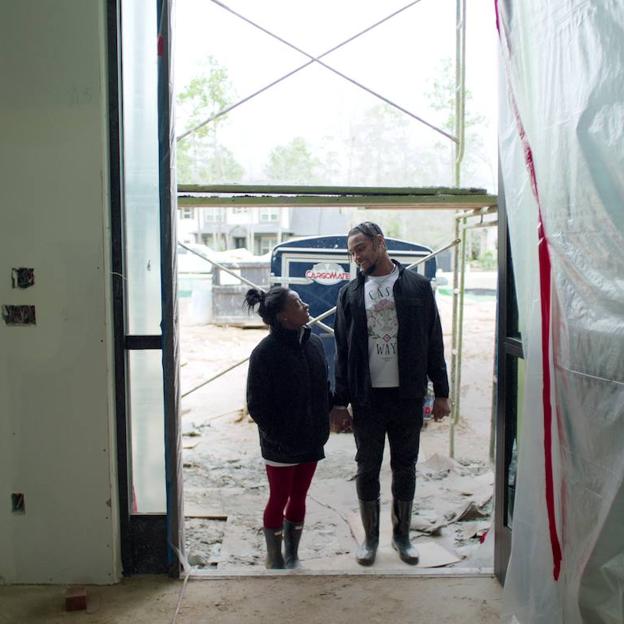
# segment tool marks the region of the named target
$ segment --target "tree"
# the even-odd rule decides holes
[[[380,104],[368,109],[356,120],[351,124],[347,150],[348,169],[347,178],[349,184],[375,186],[405,186],[409,187],[428,186],[451,186],[449,158],[453,144],[450,140],[437,141],[434,132],[395,108],[387,104]]]
[[[268,163],[265,168],[265,173],[270,181],[279,184],[306,185],[317,183],[319,179],[320,160],[314,156],[310,148],[303,137],[296,137],[287,144],[277,146],[270,152]]]
[[[378,106],[369,110],[360,123],[355,125],[352,131],[352,178],[359,184],[408,186],[441,186],[453,184],[455,150],[453,142],[440,136],[428,143],[414,144],[408,133],[411,122],[407,116],[386,106]],[[453,211],[361,211],[359,219],[377,220],[388,236],[401,238],[429,245],[434,249],[451,241],[454,217]],[[487,124],[485,117],[474,112],[471,94],[466,91],[465,137],[465,154],[463,159],[461,180],[463,185],[482,186],[484,164],[491,172],[485,153],[482,136]],[[454,65],[451,59],[444,59],[439,67],[431,89],[426,95],[429,107],[438,116],[434,123],[451,134],[455,134],[455,80]]]
[[[465,97],[464,136],[464,155],[461,168],[461,181],[463,186],[470,185],[479,186],[471,182],[478,177],[478,170],[484,164],[491,169],[486,157],[482,135],[484,130],[487,126],[487,119],[482,115],[474,112],[472,96],[470,90],[466,88]],[[427,94],[427,98],[432,109],[440,114],[442,129],[454,135],[456,131],[455,96],[456,89],[455,80],[455,66],[451,59],[447,57],[440,62],[431,90]],[[435,144],[444,161],[446,171],[454,172],[455,151],[448,140],[440,140]]]
[[[219,141],[219,128],[227,122],[227,114],[210,121],[177,143],[177,174],[179,183],[231,183],[239,181],[245,172],[230,150]],[[190,129],[196,127],[232,103],[234,96],[234,92],[225,68],[221,67],[213,57],[208,57],[200,71],[177,96],[177,113],[178,125]]]

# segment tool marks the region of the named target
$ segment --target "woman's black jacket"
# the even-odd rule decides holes
[[[267,460],[286,463],[302,463],[316,461],[325,457],[323,447],[329,436],[329,421],[330,399],[327,366],[321,340],[306,326],[302,332],[274,328],[254,349],[250,357],[247,385],[247,403],[250,415],[258,425],[262,455]]]

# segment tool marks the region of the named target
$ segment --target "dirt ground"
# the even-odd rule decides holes
[[[495,297],[467,295],[465,302],[460,422],[455,430],[455,458],[449,459],[449,422],[430,423],[423,429],[417,473],[417,487],[412,524],[412,538],[421,550],[421,567],[449,567],[486,569],[492,567],[492,534],[483,539],[491,521],[494,476],[489,458],[495,315]],[[182,399],[184,482],[187,557],[194,571],[262,570],[264,553],[261,518],[267,495],[266,477],[259,449],[256,425],[243,415],[246,363]],[[326,448],[326,459],[320,462],[309,494],[306,524],[299,552],[306,569],[345,571],[358,570],[353,554],[361,533],[355,489],[354,441],[351,434],[332,434]],[[247,356],[267,330],[229,327],[185,325],[181,318],[182,394]],[[380,549],[375,569],[392,570],[404,567],[390,548],[390,470],[387,456],[382,469],[382,516]],[[450,368],[451,297],[438,293],[437,298],[444,329],[447,363]]]

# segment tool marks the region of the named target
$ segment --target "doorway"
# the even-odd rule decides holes
[[[263,570],[263,546],[259,520],[266,496],[266,479],[258,448],[256,427],[244,414],[245,358],[267,331],[257,317],[245,315],[240,306],[247,285],[238,285],[236,302],[229,306],[214,300],[224,294],[213,287],[210,315],[198,315],[193,303],[201,300],[200,290],[185,289],[185,303],[181,298],[182,406],[185,488],[186,544],[194,574],[258,573]],[[492,532],[489,542],[482,545],[491,523],[493,479],[489,453],[492,448],[492,386],[481,379],[493,376],[496,274],[475,263],[465,287],[465,339],[462,413],[454,427],[454,457],[449,457],[451,423],[429,423],[422,435],[413,537],[421,549],[424,569],[445,565],[459,573],[492,570]],[[311,489],[302,555],[307,569],[359,573],[352,554],[361,532],[354,489],[354,444],[351,434],[332,434],[326,449],[327,459],[320,464]],[[256,283],[265,288],[271,283],[287,284],[295,289],[312,282],[296,264],[320,262],[331,251],[345,273],[350,266],[343,238],[350,226],[363,220],[376,219],[387,232],[396,226],[405,233],[411,228],[422,232],[422,224],[409,222],[419,211],[358,210],[323,207],[328,219],[349,218],[337,227],[342,236],[296,239],[275,248],[269,275],[269,260],[265,259],[265,277]],[[440,261],[440,272],[433,271],[446,339],[446,353],[451,355],[453,275],[445,261]],[[440,243],[452,237],[456,210],[427,212],[426,217],[443,224],[436,232]],[[392,553],[382,548],[376,570],[408,573]],[[181,191],[180,205],[223,201],[193,186],[193,195]],[[239,250],[230,250],[234,265],[244,278],[261,258],[235,258]],[[225,254],[193,244],[183,255],[193,250],[227,267]],[[383,499],[382,531],[388,529],[387,496]],[[383,468],[383,492],[388,493],[389,466]],[[300,292],[311,304],[319,295]],[[205,262],[215,274],[221,270],[210,262]],[[328,249],[312,250],[317,242]],[[475,203],[494,200],[480,196]],[[285,267],[289,274],[279,274],[279,267]],[[212,284],[219,284],[221,277],[213,278]],[[288,231],[288,216],[282,223]],[[192,259],[202,265],[199,255]],[[333,323],[331,316],[323,322]]]
[[[125,568],[130,571],[177,569],[176,552],[182,544],[182,462],[178,379],[179,353],[177,326],[176,239],[172,234],[176,228],[175,191],[172,175],[172,142],[171,41],[168,33],[172,7],[164,0],[157,3],[156,10],[150,2],[142,7],[151,18],[143,23],[144,44],[137,52],[137,65],[150,54],[150,29],[158,34],[158,54],[150,72],[136,72],[135,78],[142,89],[139,107],[128,106],[128,93],[123,108],[122,78],[133,75],[129,54],[133,44],[123,44],[124,27],[131,33],[132,18],[123,12],[124,2],[110,0],[109,5],[109,24],[111,28],[111,109],[117,111],[118,126],[111,129],[112,146],[118,145],[117,164],[124,163],[124,185],[113,200],[114,230],[114,251],[119,277],[115,284],[117,354],[116,358],[120,487],[127,506],[122,512],[122,530],[124,537]],[[137,170],[137,197],[143,199],[145,176],[151,176],[151,188],[156,190],[154,197],[142,204],[152,206],[148,221],[143,220],[139,209],[135,215],[137,226],[132,225],[132,197],[124,194],[132,185],[131,166],[133,154],[128,149],[136,135],[123,124],[132,110],[143,124],[147,144],[151,145],[150,162],[154,164],[150,173]],[[134,443],[143,438],[136,422],[141,409],[155,426],[151,433],[159,443],[145,445],[146,453],[158,448],[161,462],[156,472],[147,470],[158,494],[154,505],[150,509],[142,503],[143,488],[137,493],[142,466],[149,465],[147,458]],[[283,239],[284,231],[278,231],[274,237],[265,230],[277,221],[281,206],[253,204],[262,212],[257,232],[229,233],[235,244],[257,240],[256,252],[266,252]],[[158,312],[160,323],[132,327],[131,315],[142,300],[150,313]],[[218,228],[201,240],[227,247],[228,232]],[[208,216],[216,226],[225,208],[213,203]],[[135,267],[137,275],[150,273],[146,284],[131,284]],[[151,117],[140,106],[151,102]],[[370,196],[365,196],[361,204],[375,205]],[[290,148],[300,155],[301,145],[294,143]],[[239,204],[235,210],[246,210],[252,207]],[[277,158],[276,171],[285,176]],[[369,190],[379,198],[379,186]],[[282,201],[292,201],[292,189]],[[142,296],[152,292],[153,302]],[[136,162],[146,162],[134,154]],[[185,220],[192,223],[187,211]],[[390,193],[393,203],[398,200]],[[159,139],[153,142],[154,132]],[[152,79],[144,80],[147,73]]]

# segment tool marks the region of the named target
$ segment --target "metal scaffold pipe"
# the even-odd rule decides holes
[[[465,147],[465,71],[466,49],[466,4],[465,0],[456,0],[456,32],[455,85],[455,136],[457,140],[455,144],[454,184],[459,188],[461,180],[461,167],[464,155]]]
[[[455,429],[460,419],[461,393],[461,381],[463,333],[464,297],[465,293],[466,239],[470,230],[497,226],[498,220],[483,221],[483,214],[491,214],[494,210],[488,209],[486,213],[478,211],[460,212],[455,215],[455,233],[461,237],[461,245],[454,255],[453,287],[452,322],[451,376],[451,412],[449,436],[449,454],[452,459],[455,454]],[[468,221],[470,217],[482,219],[479,223],[468,225]]]

